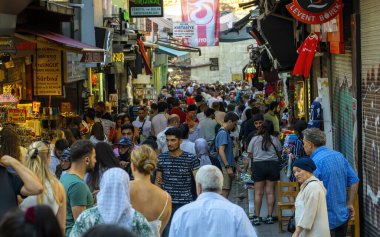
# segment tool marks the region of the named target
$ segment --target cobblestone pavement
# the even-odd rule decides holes
[[[229,196],[229,200],[234,203],[242,207],[246,212],[249,217],[248,193],[245,189],[244,191],[243,185],[241,182],[235,181],[234,180],[231,192]],[[278,222],[273,223],[275,224],[269,225],[263,223],[259,226],[254,227],[256,231],[258,237],[291,237],[291,234],[287,232],[279,232]],[[243,192],[245,193],[247,197],[243,199],[238,198],[237,196],[242,193]]]

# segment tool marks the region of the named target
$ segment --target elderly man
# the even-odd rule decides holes
[[[318,179],[322,181],[327,191],[327,202],[329,226],[331,234],[331,236],[340,237],[345,237],[346,235],[348,221],[355,216],[355,211],[353,205],[354,200],[357,194],[359,179],[351,166],[343,155],[343,154],[325,147],[326,141],[326,137],[324,132],[317,128],[311,128],[303,131],[303,140],[305,153],[315,162],[317,168],[314,172],[314,174]]]
[[[217,167],[210,165],[205,165],[200,168],[196,175],[196,181],[198,197],[196,201],[181,207],[174,215],[170,229],[170,237],[174,237],[178,236],[185,237],[196,237],[200,236],[215,237],[223,236],[234,237],[255,237],[257,236],[246,214],[242,208],[232,203],[220,195],[223,183],[223,176],[221,172]]]

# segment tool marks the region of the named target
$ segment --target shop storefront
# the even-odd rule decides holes
[[[380,87],[380,54],[378,53],[380,49],[379,38],[380,26],[379,21],[380,1],[374,0],[360,0],[360,10],[361,22],[360,26],[361,36],[361,82],[362,104],[361,108],[362,112],[362,149],[361,153],[362,157],[362,182],[363,190],[362,195],[363,221],[362,226],[364,236],[372,237],[379,236],[380,230],[380,166],[380,157],[379,153],[380,139],[380,131],[378,131],[379,123],[380,95],[378,92]]]

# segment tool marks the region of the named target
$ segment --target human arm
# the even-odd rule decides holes
[[[75,222],[79,216],[82,212],[86,210],[86,206],[74,206],[71,208],[74,220]]]
[[[225,152],[225,146],[227,145],[221,145],[218,150],[219,152],[219,154],[223,163],[224,167],[227,166],[229,166],[226,170],[229,175],[229,176],[233,177],[234,175],[233,169],[232,168],[228,162]]]
[[[91,194],[86,186],[86,184],[81,182],[78,182],[69,187],[67,193],[67,199],[68,199],[71,206],[71,209],[74,221],[76,221],[78,217],[82,212],[86,210],[87,206],[91,206],[93,203],[93,199]]]
[[[354,220],[355,219],[355,215],[354,202],[357,195],[359,185],[359,181],[348,188],[347,209],[348,208],[350,212],[350,220]]]
[[[168,201],[166,209],[161,219],[162,220],[162,224],[160,230],[160,231],[161,236],[170,219],[172,212],[172,199],[170,195],[168,193]]]
[[[292,236],[293,237],[299,237],[301,233],[303,230],[303,228],[299,226],[297,226],[295,231]]]
[[[156,174],[155,181],[155,185],[162,189],[162,173],[161,171],[157,171]]]
[[[325,192],[323,191],[321,185],[316,182],[311,182],[300,192],[304,192],[300,199],[304,202],[304,207],[302,211],[299,216],[300,216],[298,221],[297,223],[297,227],[301,227],[302,229],[311,230],[314,224],[315,219],[318,209],[323,208],[327,208],[327,206],[322,206],[321,203],[321,199],[325,198]],[[296,202],[297,204],[297,199]],[[297,213],[297,208],[296,211]]]
[[[58,222],[60,226],[62,233],[65,233],[66,221],[66,194],[64,189],[61,183],[58,182],[60,191],[59,193],[61,194],[59,198],[59,200],[61,204],[58,209],[57,215]]]
[[[43,186],[36,175],[30,170],[23,165],[17,160],[7,155],[4,155],[4,156],[0,158],[0,165],[7,167],[12,167],[23,182],[23,185],[20,190],[20,194],[23,196],[28,196],[37,195],[43,192]]]
[[[345,164],[347,172],[347,187],[350,187],[348,188],[347,207],[350,212],[350,220],[354,220],[355,216],[354,202],[357,195],[359,184],[359,179],[356,174],[355,172],[347,160],[345,158]]]

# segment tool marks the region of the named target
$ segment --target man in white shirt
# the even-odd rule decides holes
[[[145,107],[140,107],[138,110],[138,116],[137,118],[132,124],[134,127],[138,132],[138,136],[136,139],[140,141],[140,145],[148,136],[149,138],[151,127],[151,123]]]
[[[217,167],[210,165],[205,165],[200,168],[196,175],[196,183],[198,196],[197,200],[182,207],[176,211],[173,217],[170,229],[169,237],[175,237],[179,236],[184,237],[196,237],[200,236],[215,237],[225,236],[232,237],[257,237],[256,233],[246,214],[242,208],[226,199],[221,194],[223,182],[223,176],[221,172]]]
[[[156,115],[152,118],[151,127],[151,134],[157,137],[159,133],[163,131],[167,126],[167,116],[166,111],[167,113],[167,107],[168,107],[166,102],[159,102],[158,105],[158,114]]]

